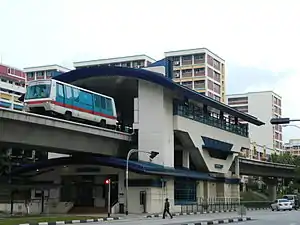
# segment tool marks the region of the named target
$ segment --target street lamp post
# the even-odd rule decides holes
[[[291,122],[300,122],[300,119],[296,119],[284,118],[272,118],[270,121],[270,122],[272,125],[285,124],[289,124]]]
[[[125,205],[126,209],[125,214],[128,215],[128,183],[129,171],[128,169],[129,165],[129,161],[130,157],[133,153],[140,152],[151,155],[149,156],[150,160],[151,160],[156,157],[159,153],[160,152],[152,151],[143,151],[136,149],[132,149],[128,152],[126,162],[126,179],[125,177],[126,183],[126,188]]]

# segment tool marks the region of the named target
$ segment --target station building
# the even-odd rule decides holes
[[[25,174],[35,173],[34,181],[47,182],[51,186],[46,190],[32,190],[32,202],[41,198],[41,193],[47,200],[48,212],[66,212],[78,209],[82,213],[84,207],[93,208],[99,213],[101,209],[105,211],[107,207],[107,187],[104,181],[109,178],[112,182],[111,200],[113,212],[124,212],[125,196],[125,180],[126,157],[130,149],[137,149],[141,151],[131,156],[129,163],[129,195],[128,209],[129,213],[153,213],[162,212],[165,197],[169,199],[173,211],[179,211],[182,205],[196,204],[205,199],[221,199],[226,202],[235,199],[239,199],[239,185],[240,181],[238,156],[242,148],[246,148],[251,144],[248,135],[248,124],[239,124],[239,119],[258,126],[265,124],[255,117],[236,110],[218,101],[176,83],[166,75],[173,70],[167,60],[163,59],[142,69],[103,66],[94,68],[83,68],[58,75],[55,79],[89,89],[113,97],[118,111],[122,116],[122,121],[125,125],[133,126],[134,131],[132,143],[122,145],[118,150],[109,155],[101,155],[71,154],[70,156],[53,159],[20,168],[14,173]],[[151,161],[145,151],[156,151],[160,153]],[[235,167],[232,166],[236,159]]]

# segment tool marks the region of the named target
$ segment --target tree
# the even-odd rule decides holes
[[[289,152],[285,152],[281,154],[271,154],[271,162],[284,164],[295,165],[296,165],[295,163],[299,161],[299,164],[298,164],[300,167],[300,160],[296,160],[296,157],[289,153]]]
[[[271,157],[271,162],[278,163],[293,165],[295,165],[296,166],[295,171],[296,176],[292,180],[288,179],[285,179],[286,182],[288,182],[287,187],[289,192],[292,190],[296,190],[296,189],[300,190],[300,156],[294,156],[288,152],[285,152],[285,153],[278,155],[280,154],[272,154]]]

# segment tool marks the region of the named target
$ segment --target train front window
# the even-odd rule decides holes
[[[51,85],[49,84],[39,84],[37,85],[29,86],[27,89],[25,97],[26,100],[31,99],[48,98],[50,95],[50,91]]]

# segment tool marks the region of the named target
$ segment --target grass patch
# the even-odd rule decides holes
[[[0,225],[17,225],[27,223],[33,223],[46,222],[65,221],[77,220],[96,219],[100,217],[86,216],[52,216],[54,217],[48,216],[50,217],[44,216],[45,217],[42,216],[38,217],[39,216],[34,217],[30,216],[26,217],[16,217],[6,218],[0,219]]]

